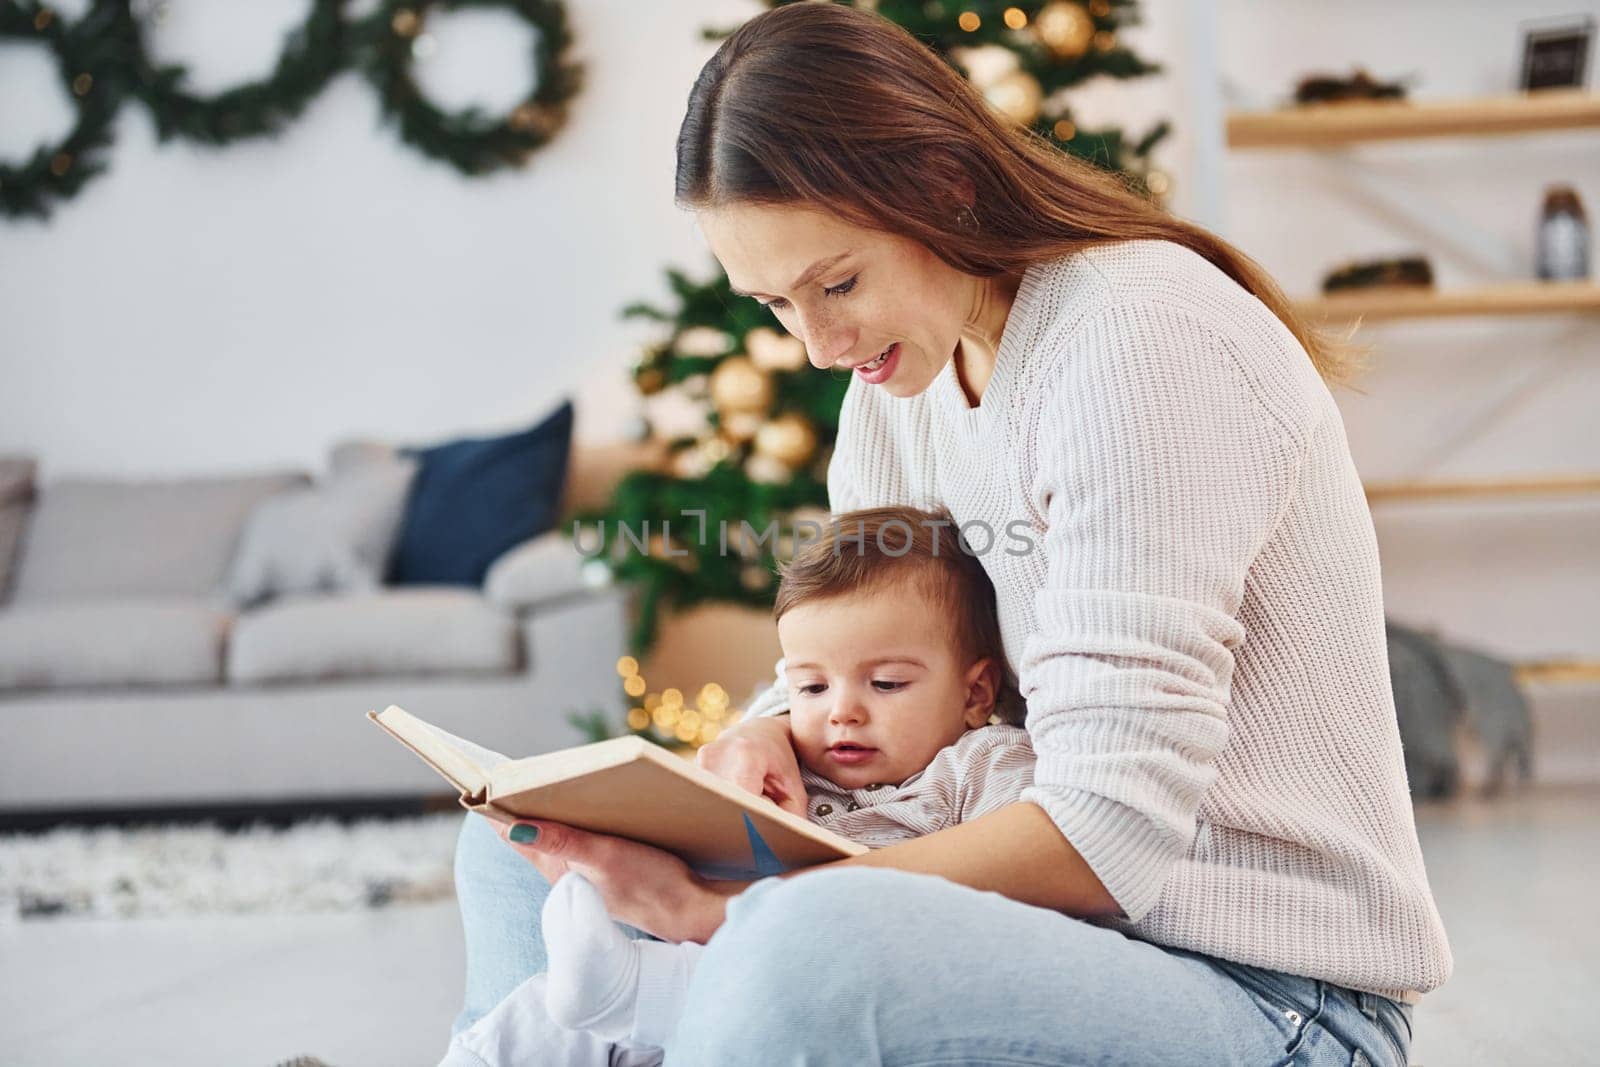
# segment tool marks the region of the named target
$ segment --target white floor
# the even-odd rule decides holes
[[[269,1067],[298,1055],[315,1055],[334,1067],[403,1067],[436,1063],[457,1004],[463,962],[454,905],[447,903],[341,915],[237,919],[32,922],[0,929],[0,1063],[22,1067],[119,1064],[170,1067]],[[1423,806],[1417,816],[1431,879],[1452,940],[1457,966],[1453,980],[1418,1007],[1412,1062],[1425,1067],[1593,1063],[1600,1044],[1600,927],[1591,908],[1600,879],[1600,790],[1548,789],[1509,799]]]

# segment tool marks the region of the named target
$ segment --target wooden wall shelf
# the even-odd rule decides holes
[[[1459,136],[1487,136],[1600,127],[1600,94],[1579,90],[1547,90],[1538,92],[1462,101],[1432,102],[1384,101],[1310,105],[1273,111],[1234,113],[1227,118],[1227,144],[1234,148],[1323,148],[1372,141]]]
[[[1600,683],[1600,661],[1574,660],[1550,660],[1519,664],[1515,670],[1518,682],[1540,684],[1585,683]]]
[[[1369,504],[1404,500],[1447,499],[1581,493],[1600,493],[1600,476],[1572,475],[1477,481],[1372,483],[1364,487]]]
[[[1389,287],[1359,290],[1297,300],[1296,307],[1304,316],[1314,319],[1386,319],[1600,312],[1600,285],[1592,281],[1557,282],[1519,281],[1445,291],[1428,287]]]

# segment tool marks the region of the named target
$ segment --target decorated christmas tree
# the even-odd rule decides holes
[[[811,369],[803,346],[754,300],[736,295],[719,271],[702,281],[670,269],[671,307],[632,304],[622,314],[657,321],[662,333],[632,368],[644,413],[636,435],[659,443],[662,462],[624,477],[605,511],[586,515],[580,543],[601,578],[635,586],[640,594],[632,644],[640,654],[653,644],[663,613],[709,602],[770,607],[776,588],[776,565],[827,516],[826,471],[850,374]],[[964,72],[994,108],[1067,152],[1124,175],[1131,186],[1158,200],[1167,193],[1167,179],[1150,165],[1150,152],[1169,130],[1163,121],[1131,143],[1121,129],[1082,130],[1071,115],[1067,93],[1093,77],[1136,78],[1159,70],[1126,50],[1119,32],[1138,20],[1135,0],[1054,0],[1048,3],[1004,3],[981,0],[860,0],[857,4],[900,24]],[[710,737],[663,724],[658,695],[649,693],[629,658],[630,727],[694,745]],[[675,426],[663,430],[658,412],[673,410]],[[731,30],[706,30],[707,39],[723,38]],[[603,737],[602,721],[594,719],[591,731]]]

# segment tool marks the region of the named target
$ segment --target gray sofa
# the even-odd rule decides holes
[[[458,734],[516,756],[581,742],[569,712],[616,709],[620,692],[614,668],[627,632],[625,593],[584,582],[580,557],[559,530],[525,543],[497,560],[482,587],[415,586],[281,597],[241,611],[218,592],[250,511],[263,497],[309,481],[303,472],[173,481],[62,480],[35,487],[31,461],[0,459],[0,811],[349,800],[441,792],[442,782],[363,718],[366,710],[397,703]],[[566,509],[593,503],[626,464],[624,453],[574,448]]]

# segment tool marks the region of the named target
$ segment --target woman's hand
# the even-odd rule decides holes
[[[788,715],[761,717],[740,722],[697,751],[696,761],[699,766],[751,793],[768,797],[784,809],[802,818],[807,817],[807,796],[794,750]]]
[[[726,900],[750,883],[704,879],[694,873],[683,860],[665,851],[623,838],[580,830],[563,824],[540,821],[523,821],[513,824],[496,824],[501,837],[539,870],[552,885],[569,870],[580,873],[598,889],[612,918],[671,942],[707,941],[724,919]]]

